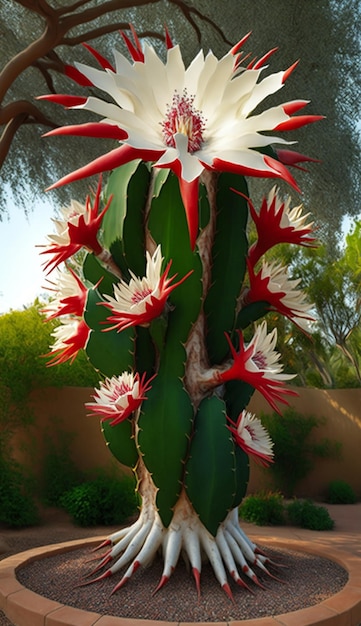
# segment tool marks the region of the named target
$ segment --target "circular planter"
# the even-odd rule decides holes
[[[8,557],[0,562],[0,607],[11,621],[18,626],[149,626],[157,624],[161,626],[175,623],[140,619],[141,620],[106,615],[82,610],[68,606],[39,595],[21,585],[16,576],[16,570],[36,560],[84,547],[90,547],[99,543],[104,537],[78,540],[36,548]],[[361,622],[361,559],[357,556],[312,542],[267,538],[267,547],[272,548],[287,549],[319,556],[338,563],[348,572],[348,581],[341,591],[318,604],[307,608],[275,616],[229,622],[229,626],[240,624],[244,626],[311,626],[319,625],[326,626],[358,626]],[[200,626],[211,626],[211,622],[196,622]],[[180,622],[178,626],[191,626],[186,622]],[[221,626],[226,626],[226,622],[216,622]],[[261,538],[255,539],[261,544]]]

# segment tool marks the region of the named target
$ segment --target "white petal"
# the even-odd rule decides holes
[[[199,78],[202,71],[205,63],[203,51],[201,49],[199,52],[189,65],[185,72],[185,81],[187,90],[190,96],[194,96],[198,93]]]
[[[180,133],[176,133],[174,136],[176,148],[169,148],[155,164],[155,166],[160,165],[166,165],[171,164],[178,160],[181,165],[181,177],[188,182],[191,182],[200,176],[204,169],[204,168],[195,154],[191,155],[188,151],[188,137]]]
[[[85,103],[72,108],[88,110],[98,114],[105,118],[112,119],[116,124],[121,122],[120,116],[122,109],[118,106],[114,104],[106,102],[100,99],[93,97],[89,97]]]
[[[205,118],[211,118],[216,112],[218,107],[224,96],[224,92],[232,74],[233,62],[233,55],[227,55],[217,62],[217,59],[210,53],[206,56],[204,68],[200,75],[195,101],[195,106],[201,110]]]
[[[249,115],[257,106],[261,102],[269,95],[274,93],[283,87],[283,82],[284,72],[277,72],[279,73],[272,74],[268,76],[255,86],[252,94],[243,110],[243,115]]]
[[[167,58],[166,67],[168,86],[169,93],[173,95],[175,91],[182,93],[186,85],[185,82],[185,69],[184,64],[179,46],[177,45],[170,48],[167,52]]]

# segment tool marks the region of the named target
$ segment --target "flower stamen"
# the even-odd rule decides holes
[[[188,96],[186,88],[181,96],[177,91],[173,96],[172,105],[168,105],[165,120],[161,123],[163,131],[164,142],[169,147],[176,147],[174,135],[180,133],[188,137],[188,152],[193,153],[200,149],[203,143],[203,134],[205,127],[205,121],[201,112],[196,109],[193,104],[194,100],[194,96]]]

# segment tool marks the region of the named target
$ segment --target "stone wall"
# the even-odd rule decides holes
[[[61,441],[61,433],[65,434],[73,460],[81,470],[89,471],[99,467],[118,470],[119,466],[105,446],[98,419],[94,416],[88,416],[84,404],[91,399],[92,389],[68,387],[66,388],[47,388],[33,392],[30,400],[34,415],[34,424],[18,437],[16,443],[17,456],[23,463],[29,463],[40,479],[42,470],[44,454],[49,442]],[[342,443],[341,459],[318,459],[314,471],[299,486],[296,495],[321,499],[330,480],[339,479],[347,481],[361,498],[361,389],[333,390],[303,389],[296,388],[300,396],[296,398],[291,397],[291,403],[299,413],[306,415],[311,414],[326,418],[326,423],[315,430],[315,436],[321,438],[325,437]],[[252,463],[248,493],[272,488],[269,472]],[[248,409],[257,414],[261,411],[268,413],[272,412],[269,406],[262,396],[255,394]]]

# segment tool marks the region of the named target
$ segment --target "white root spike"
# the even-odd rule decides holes
[[[237,563],[239,564],[241,568],[243,573],[253,581],[255,581],[257,577],[252,569],[245,559],[242,553],[239,548],[239,546],[235,540],[229,532],[226,533],[227,538],[227,542]]]
[[[224,533],[222,527],[220,527],[217,533],[216,538],[216,542],[224,562],[230,574],[237,584],[241,585],[248,589],[249,588],[240,576],[232,552],[228,543],[226,533]]]
[[[186,526],[183,530],[182,536],[183,540],[183,546],[187,555],[189,559],[190,564],[193,570],[197,570],[200,574],[202,565],[200,545],[199,539],[197,531],[194,526],[191,528]]]
[[[142,548],[145,541],[152,525],[152,522],[148,521],[138,532],[129,544],[122,556],[119,558],[111,568],[112,574],[118,571],[136,556]]]
[[[206,531],[200,534],[200,538],[201,544],[205,551],[211,564],[217,579],[220,583],[222,587],[227,583],[227,578],[225,570],[223,564],[221,556],[214,538]]]
[[[246,559],[252,563],[255,563],[256,559],[256,555],[249,544],[244,538],[232,524],[229,524],[227,528],[240,547],[241,551]]]
[[[140,523],[136,523],[128,529],[128,533],[114,544],[111,551],[111,555],[114,559],[120,554],[125,551],[125,550],[129,545],[132,541],[142,529],[143,523],[141,520]]]
[[[147,566],[154,558],[162,542],[163,536],[165,529],[162,523],[158,514],[156,514],[156,517],[152,527],[144,544],[136,559],[143,567]]]
[[[182,542],[182,538],[181,533],[179,527],[177,530],[170,528],[167,535],[165,536],[164,545],[164,567],[163,571],[162,576],[169,578],[175,568],[178,561],[181,550]]]
[[[160,547],[162,548],[164,564],[161,579],[155,591],[159,590],[167,583],[175,568],[181,552],[190,565],[195,581],[198,594],[200,596],[200,579],[202,564],[202,558],[207,557],[218,581],[231,600],[233,599],[227,578],[228,574],[241,586],[252,591],[240,575],[244,574],[257,585],[262,586],[253,570],[255,566],[268,575],[272,576],[265,565],[271,561],[259,551],[240,528],[237,509],[231,510],[218,530],[216,537],[213,537],[200,520],[183,489],[173,511],[173,518],[168,528],[164,527],[157,509],[156,502],[157,490],[150,475],[140,459],[137,472],[140,477],[139,487],[142,498],[142,507],[138,520],[133,524],[110,536],[102,545],[111,546],[108,552],[101,555],[96,571],[110,565],[103,573],[85,584],[100,581],[119,571],[122,567],[127,568],[121,579],[116,585],[112,593],[118,590],[132,577],[139,567],[146,567],[155,557]]]

